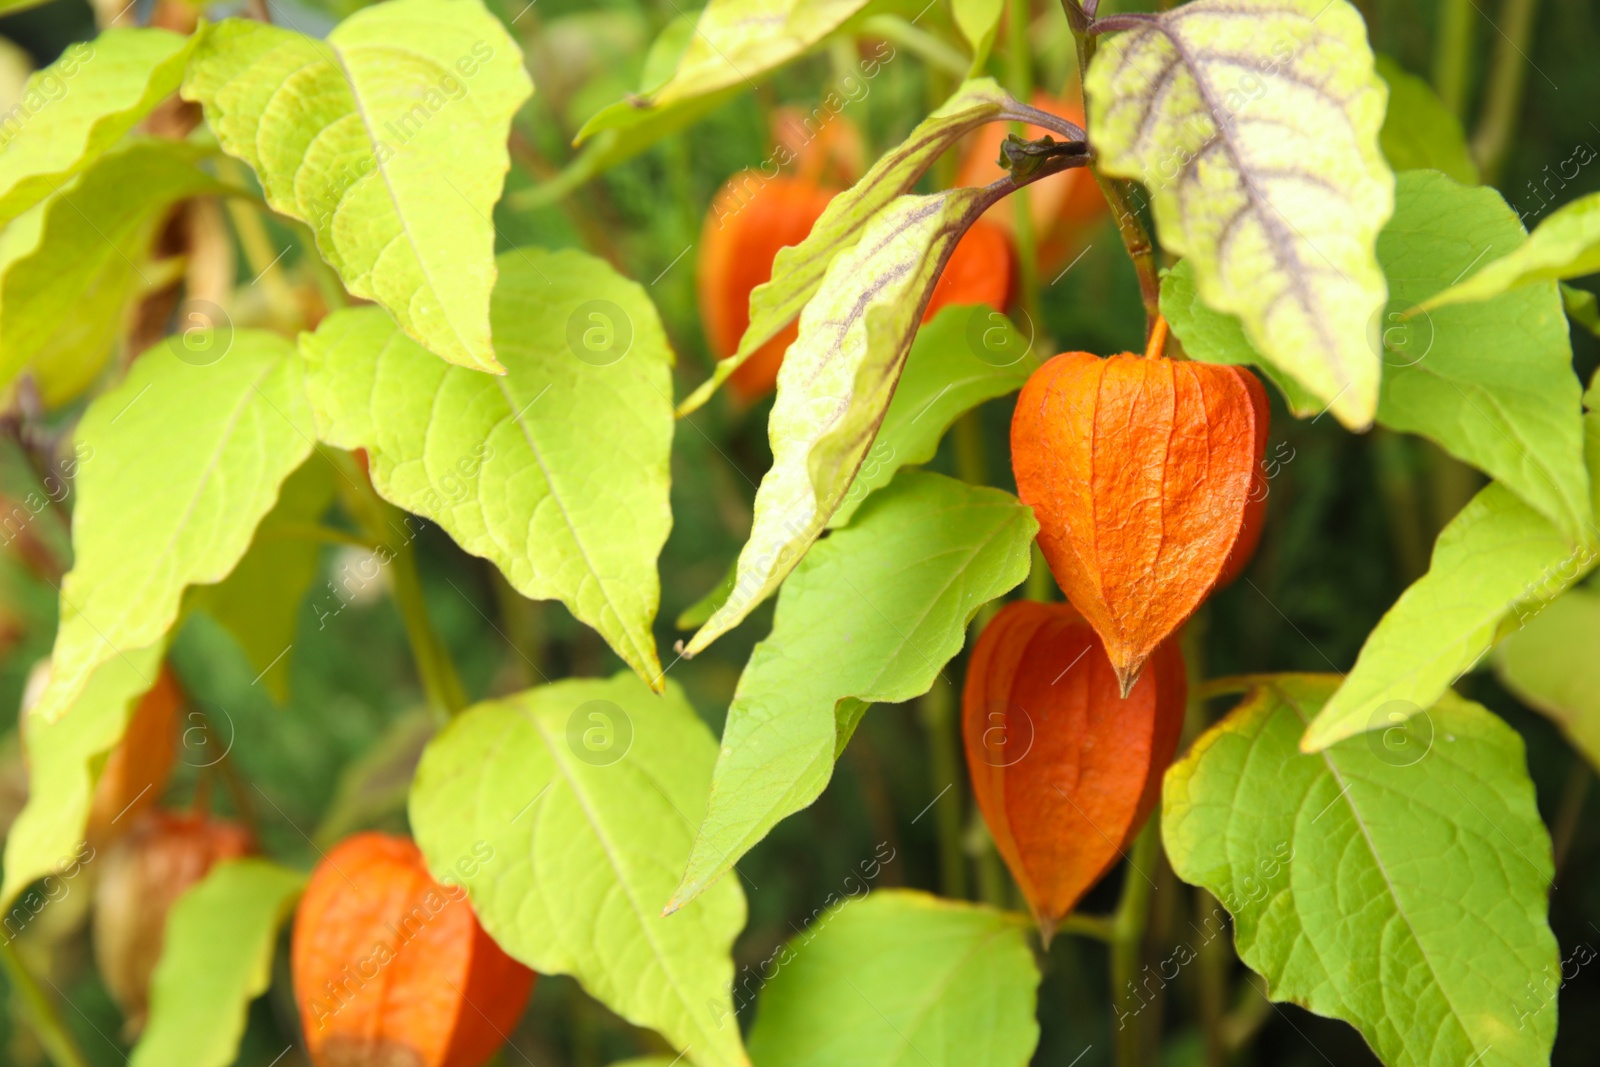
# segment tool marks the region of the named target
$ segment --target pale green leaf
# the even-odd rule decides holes
[[[1600,271],[1600,192],[1578,199],[1558,209],[1537,226],[1524,242],[1521,238],[1521,226],[1517,226],[1517,239],[1481,240],[1474,251],[1487,263],[1471,276],[1431,296],[1422,305],[1430,309],[1453,304],[1485,300],[1516,288],[1542,282],[1580,277]]]
[[[181,895],[167,916],[160,959],[152,978],[148,1024],[129,1061],[130,1067],[227,1067],[235,1062],[246,1025],[250,1002],[268,989],[278,930],[288,917],[304,885],[305,875],[264,859],[244,858],[220,862],[198,883]]]
[[[1460,119],[1446,107],[1428,82],[1408,72],[1395,60],[1385,55],[1377,55],[1376,69],[1389,88],[1388,105],[1380,136],[1382,151],[1394,171],[1429,169],[1441,171],[1462,184],[1475,185],[1481,178],[1469,150]]]
[[[55,405],[92,380],[101,368],[120,329],[122,310],[132,293],[151,282],[148,248],[168,208],[181,198],[223,191],[223,186],[195,165],[207,153],[199,146],[169,141],[141,141],[99,158],[69,186],[17,220],[0,251],[0,384],[10,381],[32,360],[72,370],[45,376],[53,385],[46,401]]]
[[[1006,0],[950,0],[952,14],[959,30],[969,43],[973,56],[970,76],[977,74],[985,65],[993,45]]]
[[[845,526],[868,495],[888,484],[899,469],[931,461],[944,434],[959,416],[986,401],[1019,390],[1039,363],[1029,350],[1030,341],[1022,337],[1009,318],[985,305],[947,307],[919,330],[875,442],[829,526]]]
[[[932,288],[958,239],[994,198],[975,188],[961,188],[933,195],[900,197],[870,223],[856,247],[838,256],[829,267],[821,287],[801,315],[797,340],[786,350],[768,428],[774,462],[757,489],[751,535],[740,553],[735,591],[689,642],[685,655],[692,656],[735,625],[776,589],[823,530],[845,497],[885,414]]]
[[[1553,867],[1550,840],[1540,819],[1519,735],[1482,707],[1451,695],[1408,722],[1396,713],[1384,733],[1349,739],[1316,755],[1301,755],[1295,745],[1307,722],[1338,683],[1337,676],[1266,676],[1240,706],[1209,732],[1165,776],[1162,828],[1167,854],[1180,879],[1209,889],[1233,915],[1238,956],[1267,979],[1270,997],[1355,1024],[1385,1064],[1395,1067],[1546,1064],[1556,1029],[1555,997],[1538,992],[1559,974],[1558,946],[1545,918]],[[1222,924],[1207,916],[1190,948],[1221,934]]]
[[[713,96],[719,103],[731,90],[752,89],[756,80],[805,53],[866,6],[867,0],[710,0],[700,15],[693,34],[682,51],[671,78],[635,98],[618,102],[590,119],[576,137],[578,144],[607,129],[630,129],[656,119],[664,111]]]
[[[10,14],[39,6],[50,1],[48,0],[0,0],[0,13]]]
[[[1186,258],[1162,274],[1160,294],[1160,309],[1173,334],[1182,344],[1187,357],[1198,361],[1253,366],[1274,383],[1283,396],[1291,413],[1300,418],[1315,417],[1326,405],[1259,353],[1249,341],[1237,316],[1216,311],[1205,304],[1195,289],[1193,263]]]
[[[61,621],[54,646],[50,684],[40,698],[38,712],[47,722],[57,719],[73,704],[99,665],[160,642],[177,617],[185,588],[224,580],[245,553],[260,520],[271,510],[284,480],[312,451],[312,424],[293,344],[276,334],[242,329],[227,335],[230,343],[207,352],[202,365],[180,337],[151,349],[135,361],[123,383],[95,398],[79,424],[75,440],[88,452],[78,473],[73,528],[74,565],[61,584]]]
[[[335,28],[324,42],[258,21],[231,19],[219,24],[196,54],[183,88],[184,98],[200,101],[222,148],[253,166],[272,208],[312,225],[319,249],[353,294],[382,304],[412,338],[450,362],[482,370],[501,371],[491,340],[489,302],[495,279],[493,212],[509,166],[506,144],[511,118],[533,90],[516,43],[478,0],[392,0],[362,9]]]
[[[84,838],[96,788],[107,757],[122,738],[138,700],[155,684],[165,651],[164,641],[111,659],[97,669],[77,700],[54,723],[43,717],[37,704],[30,710],[24,737],[30,781],[26,805],[11,827],[5,842],[4,882],[0,889],[0,908],[8,907],[20,892],[38,878],[65,868],[75,857]]]
[[[674,682],[658,697],[633,676],[621,674],[609,680],[567,680],[475,706],[452,721],[428,746],[417,772],[409,808],[414,833],[436,878],[450,877],[467,887],[478,920],[503,949],[540,973],[573,975],[586,991],[625,1019],[660,1032],[693,1063],[709,1067],[740,1067],[747,1064],[731,1002],[731,945],[746,921],[744,892],[730,879],[670,919],[660,912],[689,853],[693,828],[703,812],[716,743]],[[457,866],[485,846],[492,855],[478,864]]]
[[[1389,428],[1424,434],[1454,455],[1488,473],[1556,523],[1575,542],[1591,527],[1588,477],[1584,467],[1580,385],[1572,370],[1569,332],[1556,286],[1547,283],[1506,293],[1484,302],[1440,309],[1407,319],[1392,309],[1383,323],[1385,363],[1378,420]],[[1498,192],[1490,188],[1462,186],[1435,172],[1413,172],[1399,176],[1396,213],[1379,238],[1379,256],[1390,279],[1393,309],[1407,309],[1458,278],[1487,247],[1515,245],[1523,239],[1521,226]]]
[[[57,61],[30,77],[17,104],[0,120],[0,225],[59,190],[64,183],[95,160],[179,87],[187,61],[208,30],[204,27],[188,38],[156,28],[110,28],[91,41],[71,44]]]
[[[1600,655],[1600,593],[1582,586],[1565,592],[1495,650],[1495,664],[1499,679],[1519,700],[1550,717],[1590,763],[1600,769]]]
[[[1555,527],[1498,483],[1479,492],[1439,535],[1428,572],[1406,590],[1369,635],[1354,666],[1306,734],[1302,747],[1310,752],[1383,725],[1385,712],[1397,701],[1419,709],[1431,706],[1492,647],[1504,619],[1516,623],[1573,583],[1596,559],[1595,549],[1584,544],[1575,548]]]
[[[963,645],[966,626],[980,607],[1024,581],[1030,568],[1030,545],[1038,527],[1029,508],[1000,490],[970,486],[937,474],[909,471],[869,498],[851,524],[818,543],[783,586],[771,635],[757,646],[741,677],[726,721],[706,815],[674,903],[690,900],[731,867],[780,820],[816,800],[830,780],[834,762],[868,703],[905,701],[926,692]]]
[[[1395,295],[1381,324],[1385,363],[1377,418],[1384,426],[1425,435],[1453,455],[1495,477],[1553,521],[1575,541],[1589,528],[1589,480],[1583,465],[1579,385],[1572,373],[1568,331],[1552,291],[1532,288],[1480,304],[1408,317],[1405,309],[1463,272],[1484,241],[1509,239],[1520,231],[1514,216],[1495,190],[1462,186],[1435,172],[1413,172],[1399,176],[1395,214],[1380,235],[1377,252]],[[1194,297],[1190,261],[1184,261],[1162,278],[1162,309],[1189,356],[1199,360],[1260,365],[1283,388],[1296,415],[1312,414],[1322,406],[1276,372],[1247,341],[1236,317],[1213,311]]]
[[[736,352],[718,363],[714,375],[679,406],[682,415],[700,406],[753,352],[786,328],[818,292],[835,257],[855,245],[866,227],[898,197],[910,191],[932,163],[965,135],[990,122],[1004,120],[1034,121],[1041,114],[1011,99],[991,78],[966,82],[941,107],[920,123],[902,143],[886,152],[855,185],[834,197],[804,240],[777,252],[770,279],[751,292],[749,324]]]
[[[908,890],[886,890],[844,899],[775,953],[775,974],[762,990],[750,1044],[754,1059],[763,1067],[1026,1067],[1040,1036],[1035,1011],[1040,975],[1026,936],[1028,923],[1017,915]]]
[[[367,448],[377,491],[399,507],[438,522],[465,550],[495,562],[518,591],[534,599],[561,599],[578,619],[595,628],[630,666],[657,686],[661,672],[651,627],[660,601],[656,559],[670,529],[671,351],[653,305],[641,286],[584,252],[529,249],[503,254],[492,316],[506,375],[494,377],[445,365],[403,336],[381,310],[369,308],[337,312],[302,340],[308,388],[321,439],[342,448]]]
[[[304,595],[317,576],[322,543],[317,536],[317,525],[335,497],[337,476],[330,460],[314,454],[284,481],[276,506],[262,519],[249,550],[226,579],[218,585],[198,587],[191,592],[191,605],[211,615],[235,637],[252,665],[260,672],[257,679],[280,704],[288,699],[293,640]]]
[[[1376,236],[1393,209],[1393,177],[1378,147],[1387,91],[1374,69],[1362,16],[1345,0],[1195,0],[1159,15],[1111,19],[1107,27],[1127,30],[1102,42],[1085,78],[1089,117],[1101,168],[1109,174],[1141,180],[1149,190],[1163,249],[1194,259],[1198,291],[1209,306],[1238,315],[1255,347],[1355,429],[1370,424],[1378,404],[1379,358],[1369,335],[1387,294],[1375,254]]]

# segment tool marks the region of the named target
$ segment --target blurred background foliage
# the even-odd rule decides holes
[[[505,245],[584,246],[647,286],[677,351],[680,398],[711,372],[696,302],[695,251],[710,198],[729,176],[770,156],[772,111],[785,103],[810,111],[858,58],[849,40],[825,48],[562,197],[550,191],[574,174],[572,136],[589,116],[644,84],[655,39],[686,14],[673,0],[487,0],[519,37],[539,91],[513,127],[513,171],[495,220]],[[167,806],[185,807],[223,750],[233,771],[210,803],[253,824],[270,855],[308,868],[337,837],[364,826],[404,831],[409,771],[431,730],[398,615],[379,589],[331,615],[331,586],[315,585],[302,608],[287,704],[274,704],[233,639],[205,615],[192,615],[175,641],[172,659],[193,701]],[[1331,419],[1293,421],[1276,397],[1270,458],[1278,458],[1263,545],[1243,579],[1213,598],[1189,629],[1188,650],[1207,678],[1246,671],[1347,670],[1370,629],[1405,586],[1425,569],[1433,537],[1477,488],[1480,477],[1424,442],[1380,430],[1355,437]],[[813,807],[785,821],[740,865],[751,910],[735,964],[752,967],[808,921],[829,895],[856,891],[845,879],[885,844],[895,852],[876,882],[975,895],[986,839],[962,780],[952,788],[929,730],[951,730],[948,691],[911,705],[875,707],[866,717],[826,793]],[[622,667],[603,642],[556,603],[530,603],[432,527],[418,541],[428,604],[474,699],[569,675],[604,676]],[[755,486],[769,462],[763,402],[740,412],[724,392],[677,427],[673,468],[673,531],[661,559],[662,605],[656,635],[665,653],[680,636],[672,621],[720,581],[748,531]],[[1600,145],[1600,6],[1591,0],[1537,2],[1525,92],[1498,187],[1531,227],[1549,203],[1600,190],[1600,165],[1549,181],[1578,145]],[[1592,771],[1546,720],[1522,707],[1482,668],[1459,685],[1520,730],[1559,862],[1550,918],[1565,957],[1578,946],[1600,944],[1600,824]],[[1162,990],[1163,1066],[1205,1063],[1199,1019],[1210,994],[1224,991],[1238,1036],[1251,1038],[1236,1062],[1281,1065],[1376,1063],[1353,1028],[1261,999],[1247,971],[1222,947]],[[1082,258],[1057,279],[1043,278],[1035,352],[1137,348],[1143,326],[1136,281],[1112,226],[1084,235]],[[1502,38],[1494,21],[1518,0],[1359,0],[1376,48],[1424,78],[1433,73],[1441,22],[1463,11],[1468,38],[1459,91],[1469,131],[1483,110],[1490,56]],[[121,1021],[93,968],[86,927],[90,888],[81,879],[19,938],[26,957],[75,1007],[67,1019],[95,1064],[122,1063]],[[50,652],[56,593],[44,576],[70,559],[65,520],[70,497],[36,517],[28,550],[49,554],[54,566],[31,565],[15,540],[0,557],[0,707],[16,709],[28,668]],[[663,1050],[653,1037],[618,1020],[566,978],[543,978],[503,1063],[587,1067]],[[1035,1063],[1089,1066],[1111,1062],[1105,947],[1063,935],[1052,945],[1040,994],[1041,1042]],[[864,133],[869,159],[901,138],[957,81],[903,45],[842,111]],[[56,0],[0,20],[0,96],[15,93],[23,75],[97,29],[86,0]],[[670,669],[714,731],[718,730],[744,662],[771,622],[770,604],[701,657]],[[241,1065],[301,1063],[284,952],[271,994],[254,1005]],[[1600,974],[1586,967],[1561,990],[1556,1065],[1599,1063]],[[1072,41],[1058,5],[1037,2],[1028,38],[1037,85],[1058,95],[1076,90]],[[1164,959],[1212,907],[1163,868],[1146,956]],[[980,411],[982,459],[991,483],[1012,489],[1007,450],[1009,398]],[[270,6],[276,20],[316,34],[361,5],[357,0],[304,0]],[[26,780],[11,713],[0,748],[0,825],[8,825],[21,803]],[[16,419],[0,446],[0,495],[13,502],[43,490],[16,439]],[[0,1061],[25,1067],[46,1062],[13,1010],[0,1013]],[[969,854],[953,873],[940,863],[939,820],[959,820]],[[1586,382],[1600,356],[1594,336],[1574,333],[1577,370]],[[1115,872],[1083,905],[1091,913],[1113,907],[1121,875]],[[351,549],[326,548],[323,581],[334,582]],[[931,466],[954,474],[951,438]],[[990,67],[1001,74],[1008,63],[1003,34]],[[885,3],[883,10],[913,16],[920,5]],[[1101,13],[1142,6],[1106,0]],[[142,0],[120,16],[149,15]],[[941,3],[926,18],[949,21]]]

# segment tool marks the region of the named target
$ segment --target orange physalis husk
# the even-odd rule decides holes
[[[1085,233],[1109,214],[1105,200],[1088,169],[1079,166],[1030,184],[1020,195],[1026,198],[1034,228],[1039,266],[1046,271],[1065,263],[1071,255],[1076,255]],[[1011,123],[988,123],[974,133],[962,160],[956,185],[975,186],[988,185],[1008,173],[999,161],[1002,142],[1014,129]],[[1081,127],[1086,123],[1082,104],[1036,92],[1031,100],[1033,107],[1062,117]],[[984,217],[1011,234],[1014,230],[1016,209],[1011,197],[992,206]],[[1021,135],[1032,141],[1049,135],[1059,141],[1063,139],[1059,132],[1029,125]]]
[[[1010,238],[1003,229],[980,217],[968,230],[954,248],[934,288],[923,318],[927,323],[945,306],[985,304],[1002,311],[1010,301],[1013,285],[1013,256]]]
[[[1122,354],[1105,358],[1075,351],[1056,356],[1034,372],[1022,389],[1011,423],[1012,462],[1019,494],[1033,509],[1040,525],[1039,544],[1065,596],[1101,636],[1125,693],[1130,690],[1149,654],[1187,619],[1228,572],[1230,555],[1260,528],[1245,529],[1266,439],[1265,398],[1258,381],[1245,368]],[[1232,574],[1249,558],[1242,550]]]
[[[1269,489],[1263,463],[1270,429],[1270,405],[1265,389],[1254,373],[1241,369],[1256,417],[1256,435],[1251,489],[1246,504],[1240,533],[1213,589],[1219,589],[1232,583],[1248,565],[1258,547],[1264,525]]]
[[[1095,631],[1069,605],[1019,601],[1004,607],[981,633],[969,663],[963,697],[963,740],[974,794],[996,844],[1048,942],[1059,922],[1119,859],[1159,799],[1161,777],[1174,756],[1182,728],[1187,697],[1185,664],[1174,640],[1155,649],[1148,669],[1125,699]]]
[[[254,852],[253,835],[242,825],[201,815],[155,810],[144,813],[103,857],[94,902],[94,953],[100,975],[125,1017],[130,1035],[142,1029],[148,1008],[150,980],[161,953],[167,916],[178,896],[204,878],[216,863]]]
[[[731,177],[714,199],[703,228],[698,261],[698,291],[702,323],[712,354],[720,360],[734,354],[749,323],[749,299],[752,289],[769,280],[777,251],[804,239],[835,193],[804,179],[768,178],[752,170]],[[741,403],[750,404],[773,389],[784,353],[798,335],[798,323],[792,323],[754,352],[729,378],[730,389]]]
[[[394,1064],[409,1067],[478,1067],[491,1057],[518,1022],[534,985],[535,973],[506,955],[478,924],[461,885],[442,886],[432,878],[416,845],[404,838],[368,832],[345,839],[314,870],[298,909],[292,937],[291,969],[308,1051],[315,1067],[361,1067],[368,1064]]]

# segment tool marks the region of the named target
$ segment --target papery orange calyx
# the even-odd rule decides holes
[[[1259,534],[1262,499],[1259,470],[1267,433],[1266,400],[1259,382],[1245,368],[1125,354],[1102,358],[1082,351],[1058,355],[1034,372],[1022,390],[1011,423],[1012,462],[1019,493],[1040,523],[1039,544],[1061,589],[1102,639],[1125,693],[1131,690],[1148,655],[1186,620],[1221,581],[1237,574]]]
[[[1185,666],[1174,641],[1163,644],[1151,654],[1150,665],[1125,699],[1098,635],[1070,605],[1020,601],[1007,605],[987,626],[974,646],[963,695],[963,741],[974,794],[999,851],[1028,902],[1046,941],[1089,889],[1117,862],[1158,801],[1161,777],[1176,752],[1187,699]]]
[[[331,850],[313,872],[297,912],[291,944],[291,972],[309,1054],[314,1067],[356,1067],[369,1064],[404,1064],[408,1067],[479,1067],[495,1053],[520,1018],[534,985],[536,974],[503,952],[480,926],[460,885],[444,886],[433,880],[416,845],[406,838],[367,831],[348,838]]]

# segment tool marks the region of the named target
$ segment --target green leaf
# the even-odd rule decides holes
[[[1408,72],[1395,60],[1384,54],[1376,57],[1376,70],[1389,88],[1388,105],[1380,136],[1380,143],[1385,157],[1394,171],[1430,169],[1441,171],[1463,185],[1476,185],[1481,179],[1472,157],[1459,118],[1445,106],[1428,82]]]
[[[53,651],[51,681],[39,701],[38,712],[45,721],[57,720],[72,705],[100,665],[158,643],[176,620],[185,588],[224,580],[245,553],[259,521],[271,510],[284,480],[312,451],[312,421],[304,397],[299,361],[291,342],[268,332],[241,329],[213,342],[202,366],[180,337],[148,351],[135,361],[123,382],[95,399],[79,424],[75,440],[88,452],[79,470],[73,525],[74,566],[61,583],[61,621]]]
[[[1579,386],[1571,371],[1569,334],[1551,290],[1531,288],[1481,304],[1408,317],[1406,309],[1462,273],[1485,241],[1509,240],[1520,230],[1513,214],[1493,189],[1460,186],[1437,172],[1410,172],[1398,178],[1396,212],[1379,238],[1378,253],[1395,295],[1381,325],[1386,360],[1377,421],[1391,428],[1425,435],[1456,457],[1490,474],[1550,518],[1575,541],[1589,528],[1589,479],[1583,466]],[[1193,296],[1192,269],[1186,260],[1163,277],[1162,310],[1192,359],[1261,365],[1285,391],[1294,413],[1304,415],[1317,403],[1271,369],[1247,340],[1236,318],[1209,310]]]
[[[139,699],[155,684],[165,651],[164,641],[106,661],[94,674],[80,696],[65,713],[53,722],[43,716],[37,703],[31,710],[24,735],[29,777],[27,802],[5,838],[4,881],[0,888],[0,908],[9,907],[19,893],[38,878],[64,869],[75,858],[86,861],[88,857],[79,852],[106,757],[121,739]]]
[[[1210,890],[1232,913],[1239,957],[1268,980],[1270,997],[1355,1024],[1386,1065],[1407,1067],[1441,1064],[1516,1065],[1548,1062],[1556,1027],[1555,998],[1533,995],[1534,984],[1558,976],[1558,947],[1545,919],[1553,867],[1550,840],[1539,817],[1519,735],[1484,708],[1451,695],[1403,726],[1397,714],[1385,732],[1346,741],[1315,755],[1301,755],[1295,745],[1307,721],[1338,684],[1337,676],[1285,675],[1264,678],[1239,707],[1202,737],[1165,777],[1162,828],[1167,853],[1179,878]]]
[[[561,599],[578,619],[595,628],[628,664],[656,686],[661,673],[651,626],[660,601],[656,559],[670,529],[671,351],[654,308],[641,286],[584,252],[528,249],[503,254],[492,314],[506,376],[493,377],[445,365],[405,338],[378,308],[337,312],[302,340],[309,394],[322,440],[341,447],[368,449],[376,490],[397,506],[438,522],[465,550],[493,561],[521,593],[535,599]]]
[[[1549,717],[1593,766],[1600,767],[1600,658],[1594,654],[1600,635],[1600,593],[1583,587],[1571,589],[1553,601],[1521,629],[1508,637],[1494,652],[1498,678],[1519,700]]]
[[[984,68],[993,45],[1005,4],[1003,0],[951,0],[952,14],[959,30],[971,46],[973,57],[970,76],[975,76]]]
[[[130,1067],[164,1067],[180,1063],[188,1067],[227,1067],[235,1061],[246,1025],[249,1003],[268,988],[278,929],[288,917],[305,883],[305,875],[263,859],[245,858],[220,862],[201,881],[180,896],[167,917],[160,960],[152,977],[149,1022],[129,1061]]]
[[[189,196],[224,192],[223,186],[195,165],[207,153],[203,147],[170,141],[141,141],[96,160],[73,184],[18,220],[7,230],[0,256],[0,385],[11,380],[32,360],[75,368],[74,372],[45,379],[56,383],[45,400],[54,406],[97,375],[120,331],[123,307],[136,290],[150,283],[149,246],[170,205]]]
[[[846,525],[868,495],[888,484],[899,469],[925,463],[935,456],[940,440],[958,417],[988,400],[1019,390],[1039,361],[1030,353],[1031,341],[1022,337],[1010,319],[986,305],[947,307],[919,330],[874,444],[842,502],[829,522],[831,529]]]
[[[1090,65],[1085,84],[1096,152],[1105,173],[1142,181],[1149,190],[1162,247],[1194,260],[1198,293],[1214,309],[1237,314],[1256,348],[1355,429],[1369,425],[1377,408],[1380,365],[1368,333],[1387,296],[1375,255],[1375,238],[1393,208],[1393,177],[1378,148],[1387,92],[1374,70],[1362,15],[1345,0],[1197,0],[1157,16],[1112,18],[1106,27],[1128,30],[1102,42]]]
[[[1596,336],[1600,336],[1600,303],[1595,293],[1571,286],[1563,282],[1559,284],[1565,312],[1570,319]]]
[[[109,28],[92,41],[73,44],[54,63],[30,76],[19,100],[0,126],[0,224],[8,222],[55,192],[113,145],[162,100],[177,90],[188,60],[209,29],[204,25],[189,38],[157,28]]]
[[[1016,915],[907,890],[879,890],[860,898],[849,896],[773,955],[776,973],[763,990],[750,1044],[754,1060],[765,1067],[1020,1067],[1030,1062],[1040,1031],[1034,1014],[1040,975],[1026,937],[1028,923]]]
[[[820,289],[802,314],[797,338],[785,355],[769,420],[773,462],[757,490],[751,534],[740,554],[735,592],[690,640],[684,654],[691,657],[735,625],[776,589],[824,529],[847,494],[884,416],[931,290],[956,242],[992,199],[979,189],[960,188],[932,195],[900,197],[874,219],[855,248],[833,260]]]
[[[924,472],[902,472],[890,487],[871,496],[850,524],[816,545],[781,590],[772,633],[753,652],[729,708],[706,814],[673,904],[680,904],[702,892],[785,817],[811,804],[828,784],[835,761],[867,704],[905,701],[926,692],[964,642],[966,626],[980,607],[1024,581],[1030,568],[1030,546],[1037,529],[1031,510],[1008,494]]]
[[[288,699],[292,647],[304,594],[317,577],[322,543],[315,536],[317,524],[335,499],[335,471],[329,460],[314,454],[284,481],[276,506],[262,519],[250,548],[224,582],[192,590],[191,605],[208,613],[232,633],[259,674],[258,680],[280,704]]]
[[[1385,715],[1397,701],[1422,710],[1437,701],[1461,675],[1471,669],[1494,644],[1503,620],[1519,621],[1536,611],[1540,603],[1560,594],[1595,563],[1597,550],[1586,544],[1576,548],[1548,521],[1499,484],[1491,484],[1477,494],[1439,535],[1428,572],[1403,593],[1368,637],[1352,670],[1306,733],[1302,748],[1312,752],[1386,723]]]
[[[731,945],[746,920],[745,896],[735,881],[721,884],[679,915],[664,918],[660,911],[689,852],[691,834],[704,806],[716,744],[675,683],[659,698],[632,676],[620,674],[609,680],[567,680],[473,707],[452,721],[427,748],[413,784],[410,813],[414,833],[436,877],[450,877],[468,888],[475,914],[505,951],[541,973],[574,975],[584,989],[629,1022],[655,1029],[702,1067],[747,1064],[731,1002]]]
[[[860,241],[863,232],[896,198],[910,191],[935,160],[970,132],[990,122],[1011,119],[1033,122],[1039,113],[1014,101],[990,78],[967,81],[942,106],[919,124],[903,142],[883,155],[855,185],[834,197],[803,242],[778,251],[769,281],[753,289],[750,299],[750,322],[736,352],[718,363],[713,376],[679,406],[679,415],[695,411],[755,351],[790,325],[818,292],[834,259]]]
[[[1517,288],[1543,282],[1581,277],[1600,271],[1600,192],[1578,199],[1558,209],[1537,226],[1524,242],[1518,224],[1516,240],[1506,237],[1491,242],[1486,238],[1479,242],[1476,252],[1489,262],[1470,277],[1432,295],[1422,306],[1430,310],[1448,305],[1485,300]]]
[[[491,342],[489,304],[495,278],[493,210],[509,166],[506,144],[511,118],[533,91],[518,48],[501,23],[476,0],[393,0],[357,11],[321,41],[253,20],[229,19],[218,25],[196,55],[182,90],[186,99],[199,101],[223,149],[253,166],[272,208],[311,225],[321,252],[353,294],[382,304],[411,337],[449,362],[498,373],[502,370]]]
[[[1575,542],[1591,527],[1588,477],[1583,464],[1582,389],[1572,370],[1569,331],[1555,286],[1547,283],[1503,294],[1487,302],[1440,309],[1409,319],[1392,310],[1384,319],[1385,367],[1378,420],[1388,427],[1425,435],[1451,453],[1491,475],[1553,521]],[[1523,239],[1521,226],[1498,192],[1490,188],[1464,187],[1435,172],[1413,172],[1399,177],[1396,214],[1379,238],[1379,255],[1390,278],[1393,309],[1408,309],[1458,278],[1487,247],[1515,245]]]
[[[671,78],[636,97],[616,103],[595,115],[579,131],[574,141],[579,144],[605,130],[655,126],[665,112],[711,98],[719,103],[735,91],[754,88],[754,80],[804,54],[866,6],[867,0],[711,0],[702,11]]]
[[[1291,413],[1300,418],[1317,416],[1326,405],[1272,363],[1262,357],[1246,337],[1242,323],[1236,316],[1213,310],[1201,300],[1195,287],[1193,263],[1186,258],[1161,275],[1160,309],[1172,332],[1181,342],[1188,357],[1199,361],[1252,366],[1273,382],[1282,394]]]

